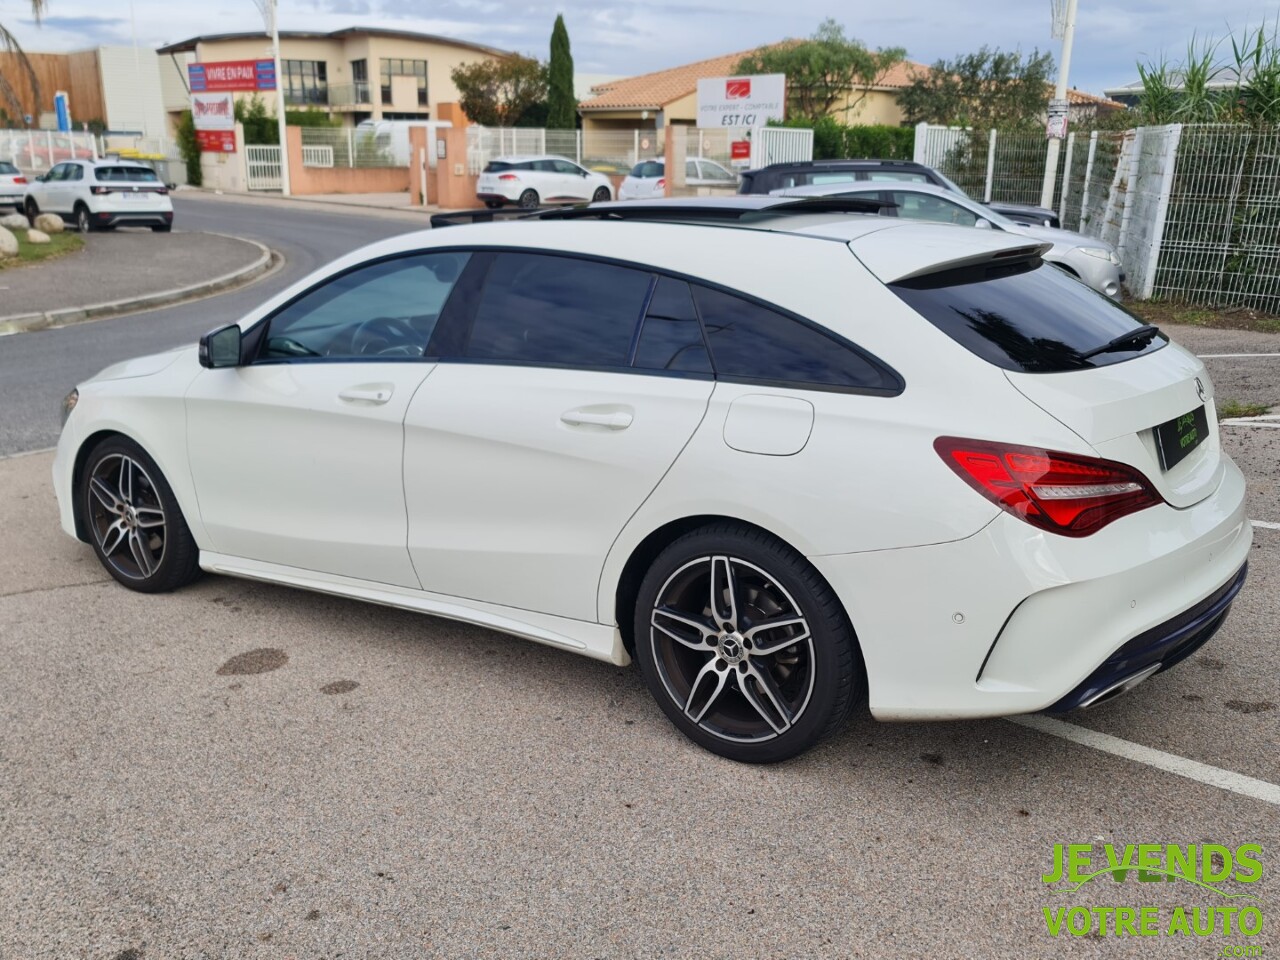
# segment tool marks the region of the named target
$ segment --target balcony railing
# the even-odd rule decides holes
[[[367,106],[371,104],[370,95],[370,86],[368,82],[358,81],[350,84],[332,85],[328,86],[328,105],[332,107],[357,106]]]
[[[325,106],[330,103],[327,84],[313,87],[301,88],[286,88],[284,95],[286,106],[299,106],[303,107],[316,106]]]

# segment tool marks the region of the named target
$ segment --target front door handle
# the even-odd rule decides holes
[[[562,414],[560,418],[563,423],[573,426],[586,425],[599,426],[614,430],[623,430],[630,426],[634,420],[631,413],[623,411],[605,412],[593,412],[585,410],[571,410]]]
[[[342,401],[361,403],[367,403],[377,405],[384,404],[390,400],[393,392],[392,384],[371,384],[347,388],[339,392],[338,396]]]

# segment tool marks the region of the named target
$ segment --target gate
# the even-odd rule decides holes
[[[280,145],[267,145],[255,144],[246,146],[246,185],[249,190],[282,190],[281,149]]]
[[[813,160],[813,130],[776,127],[756,127],[751,134],[751,168],[758,168],[779,162],[804,162]]]

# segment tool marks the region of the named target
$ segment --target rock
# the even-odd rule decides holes
[[[64,222],[61,217],[55,214],[44,213],[38,215],[32,225],[34,228],[47,234],[54,234],[63,232],[65,228]]]
[[[0,226],[9,229],[26,229],[28,225],[27,219],[24,215],[17,213],[13,213],[0,217]]]
[[[36,244],[46,244],[50,242],[50,238],[48,234],[40,230],[32,228],[28,230],[26,238],[29,243]]]
[[[16,256],[18,253],[18,242],[15,236],[5,227],[0,227],[0,257]]]

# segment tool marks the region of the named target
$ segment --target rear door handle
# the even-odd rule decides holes
[[[633,417],[631,413],[620,411],[605,413],[580,410],[571,410],[562,414],[560,418],[563,423],[573,426],[584,425],[590,425],[599,426],[614,430],[620,430],[625,429],[633,423]]]
[[[341,400],[349,402],[366,403],[378,405],[386,403],[391,399],[394,387],[390,384],[373,384],[346,388],[339,392],[338,396]]]

